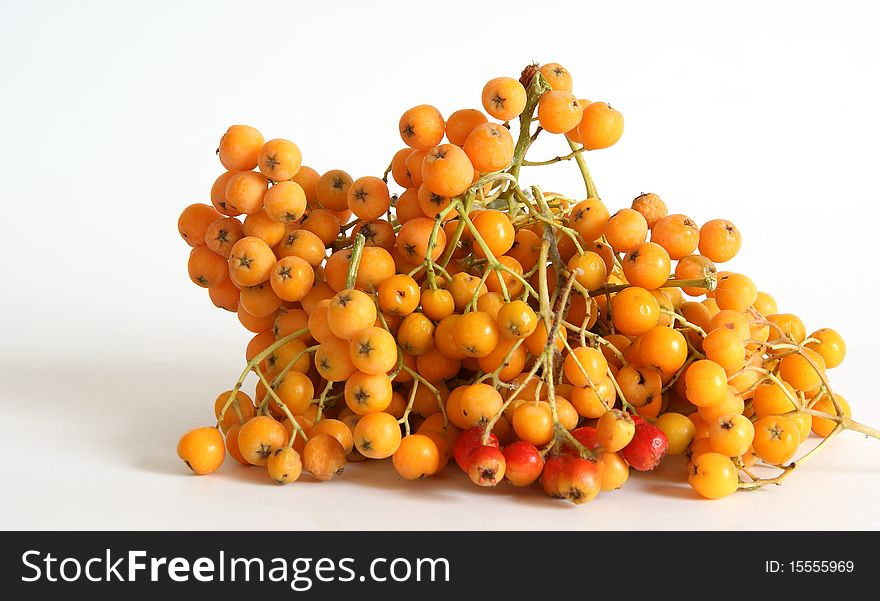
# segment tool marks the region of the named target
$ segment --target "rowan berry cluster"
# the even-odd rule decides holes
[[[243,465],[263,466],[280,483],[296,481],[304,470],[319,480],[333,479],[349,462],[388,459],[405,480],[434,476],[452,459],[479,486],[539,484],[550,495],[581,503],[624,485],[631,470],[652,470],[667,454],[689,456],[686,478],[697,493],[710,499],[780,481],[844,429],[879,434],[852,420],[848,402],[831,390],[827,375],[847,354],[843,338],[831,328],[809,333],[797,315],[780,312],[774,299],[741,273],[717,269],[740,251],[741,233],[731,221],[716,218],[702,223],[670,211],[657,194],[642,194],[613,214],[599,196],[583,156],[616,144],[623,131],[623,115],[606,103],[577,98],[567,69],[555,63],[527,67],[520,78],[494,78],[482,88],[482,109],[461,109],[445,118],[436,107],[421,104],[404,112],[397,127],[405,147],[393,155],[384,176],[353,177],[338,168],[321,174],[304,164],[297,144],[283,139],[266,140],[255,128],[235,124],[222,136],[217,153],[226,171],[213,183],[210,203],[187,206],[177,226],[190,247],[189,274],[217,306],[232,312],[254,336],[246,348],[247,366],[233,387],[217,396],[214,406],[217,425],[190,431],[181,438],[177,453],[197,475],[220,468],[227,453]],[[522,169],[573,159],[578,163],[588,193],[583,201],[520,184]],[[562,135],[571,152],[542,162],[525,159],[538,135]],[[812,433],[824,439],[795,463],[791,460]],[[250,374],[257,376],[251,395],[242,390]],[[776,476],[761,475],[768,465],[779,468]]]

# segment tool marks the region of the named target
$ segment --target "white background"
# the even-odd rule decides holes
[[[213,153],[220,135],[231,123],[251,123],[269,137],[290,137],[302,148],[305,162],[320,171],[342,167],[355,176],[381,173],[398,146],[397,119],[404,109],[427,101],[445,112],[479,105],[481,85],[491,77],[517,74],[530,61],[561,62],[572,71],[578,96],[612,102],[626,117],[626,132],[617,147],[587,156],[601,194],[610,207],[620,208],[642,191],[657,191],[673,209],[701,221],[723,216],[736,221],[744,236],[744,250],[730,267],[744,271],[811,327],[835,326],[849,341],[849,359],[831,374],[837,389],[851,401],[857,420],[880,424],[877,385],[877,172],[880,131],[875,2],[739,2],[727,8],[706,2],[350,3],[143,2],[3,3],[0,25],[0,194],[5,220],[0,246],[0,400],[2,404],[0,528],[506,529],[879,528],[880,443],[848,432],[782,487],[710,502],[697,500],[684,482],[683,463],[671,461],[656,474],[634,474],[625,488],[581,508],[553,500],[536,491],[477,490],[453,466],[440,478],[406,484],[385,465],[353,466],[334,482],[273,486],[260,470],[239,468],[232,460],[214,477],[190,477],[174,453],[181,432],[212,420],[211,403],[240,373],[247,334],[232,315],[216,309],[186,275],[187,248],[174,228],[179,211],[191,202],[207,202],[210,185],[222,169]],[[582,197],[582,182],[573,163],[525,172],[527,180]],[[542,141],[532,153],[539,160],[568,150],[559,138]]]

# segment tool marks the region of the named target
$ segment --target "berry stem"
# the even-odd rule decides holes
[[[325,403],[328,395],[334,383],[328,380],[318,400],[318,407],[314,423],[317,424],[322,418]]]
[[[229,397],[225,403],[219,414],[217,424],[221,424],[226,412],[236,398],[237,394],[249,373],[267,357],[280,347],[292,340],[309,332],[309,328],[304,328],[290,334],[275,342],[259,353],[249,361],[230,393]]]
[[[552,89],[540,72],[535,72],[528,87],[526,104],[519,118],[520,131],[515,145],[512,165],[507,171],[518,181],[521,166],[532,140],[531,135],[531,125],[533,116],[541,96]]]
[[[444,430],[448,427],[448,418],[443,400],[438,389],[434,386],[426,379],[411,368],[405,364],[403,364],[403,369],[409,373],[416,381],[429,389],[435,397],[438,403],[438,405],[443,416]]]
[[[528,161],[524,160],[522,163],[523,166],[541,166],[548,165],[563,161],[568,161],[570,160],[580,153],[586,150],[582,145],[580,148],[575,148],[569,154],[562,156],[557,156],[551,159],[540,161]]]
[[[253,369],[260,380],[267,389],[273,399],[286,416],[292,423],[294,430],[288,443],[288,446],[292,446],[296,436],[300,435],[304,441],[308,441],[308,437],[290,410],[282,401],[263,374],[258,366]]]
[[[419,384],[419,380],[415,380],[411,389],[407,405],[401,418],[397,422],[403,424],[405,429],[405,435],[409,436],[411,432],[410,425],[408,419],[414,403]]]
[[[362,234],[358,233],[354,238],[354,240],[350,262],[348,268],[345,286],[346,289],[350,289],[354,288],[359,265],[362,255],[366,240]]]
[[[585,183],[588,197],[593,198],[599,198],[599,195],[590,172],[587,165],[582,152],[576,152],[576,146],[574,142],[567,138],[565,139],[572,150]]]

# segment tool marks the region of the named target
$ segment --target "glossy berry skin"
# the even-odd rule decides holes
[[[467,473],[472,482],[480,486],[489,487],[494,486],[504,478],[506,467],[506,461],[504,456],[498,447],[490,445],[481,445],[471,452],[468,458],[468,466]]]
[[[604,451],[599,440],[597,429],[590,426],[582,426],[571,431],[572,436],[585,447],[594,453],[597,457],[604,453]],[[579,456],[579,451],[569,444],[563,444],[563,453],[570,456]]]
[[[506,463],[505,477],[512,485],[520,487],[529,486],[539,478],[544,467],[544,461],[535,445],[522,441],[518,441],[504,447],[503,453]]]
[[[658,427],[637,416],[632,416],[635,423],[635,433],[632,440],[622,451],[623,456],[632,468],[641,471],[649,471],[658,466],[668,447],[668,440],[662,430]]]
[[[457,464],[463,471],[467,472],[469,465],[469,457],[474,450],[482,446],[482,438],[484,429],[481,427],[474,427],[462,432],[457,440],[453,450],[453,455]],[[487,441],[487,446],[500,447],[496,434],[490,433],[489,437]]]
[[[566,464],[571,459],[571,455],[564,455],[554,456],[547,458],[541,477],[541,485],[546,494],[555,498],[564,498],[559,487],[559,478]]]
[[[729,495],[736,491],[738,483],[737,469],[731,459],[718,453],[707,452],[692,460],[688,480],[696,492],[705,498],[716,499]]]
[[[575,504],[583,504],[592,500],[597,496],[601,489],[602,476],[600,467],[597,462],[582,458],[569,456],[565,462],[559,476],[557,483],[558,490],[562,496]]]
[[[223,437],[217,429],[212,427],[201,427],[186,433],[180,440],[177,447],[177,454],[195,474],[200,475],[211,473],[220,467],[225,459],[226,449]]]

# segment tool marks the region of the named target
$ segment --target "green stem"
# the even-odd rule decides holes
[[[527,101],[519,119],[520,130],[514,150],[514,154],[512,164],[508,171],[514,178],[518,180],[521,166],[532,140],[531,133],[532,118],[542,95],[551,89],[549,85],[540,72],[536,72],[531,81],[527,93]]]
[[[595,185],[585,160],[582,152],[577,152],[576,146],[574,142],[567,138],[566,139],[569,146],[572,150],[585,183],[588,197],[593,198],[599,198],[598,192]]]
[[[359,265],[365,244],[365,237],[359,233],[355,236],[353,246],[345,284],[346,289],[350,289],[354,288]]]
[[[222,423],[226,412],[236,399],[237,394],[248,374],[267,357],[280,347],[292,340],[309,332],[308,328],[304,328],[290,334],[275,342],[259,353],[249,361],[232,390],[220,413],[218,417],[218,426]]]

